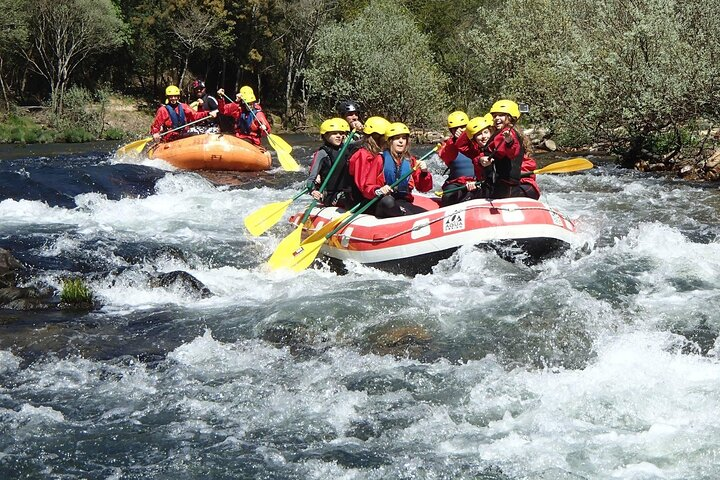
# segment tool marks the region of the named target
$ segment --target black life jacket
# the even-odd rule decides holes
[[[353,183],[348,171],[348,160],[350,156],[348,151],[346,151],[339,163],[332,172],[326,185],[324,203],[327,206],[335,204],[340,194],[349,192]],[[327,162],[323,158],[323,163],[320,167],[319,176],[324,180],[330,169],[337,159],[339,153],[339,149],[335,149],[325,144],[319,148],[328,153]]]

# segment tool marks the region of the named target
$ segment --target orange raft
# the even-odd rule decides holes
[[[161,143],[151,148],[147,154],[149,159],[159,159],[167,162],[176,167],[191,170],[255,171],[268,170],[271,165],[271,158],[263,153],[260,149],[245,141],[228,134],[221,134],[207,133],[184,138],[166,143]]]

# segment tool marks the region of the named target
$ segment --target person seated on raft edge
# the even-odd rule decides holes
[[[320,135],[324,144],[316,150],[313,156],[307,185],[311,196],[325,206],[345,207],[346,197],[349,193],[351,181],[348,173],[347,160],[347,151],[333,171],[323,193],[319,190],[338,156],[340,149],[350,129],[348,122],[341,118],[336,117],[324,121],[320,127]]]
[[[511,100],[503,99],[494,103],[490,110],[496,131],[487,142],[480,157],[474,159],[478,170],[482,166],[484,179],[483,186],[484,196],[491,199],[496,199],[514,197],[527,197],[539,200],[540,192],[533,173],[523,173],[523,165],[527,172],[532,172],[536,166],[535,160],[525,154],[531,150],[531,145],[528,138],[516,124],[520,117],[519,106]]]
[[[261,145],[262,136],[271,133],[271,127],[251,87],[244,85],[236,96],[235,102],[225,103],[224,89],[218,89],[218,108],[221,114],[232,117],[234,121],[235,136],[250,143],[258,148],[269,157],[270,153]]]
[[[161,133],[180,127],[190,122],[206,117],[216,117],[218,111],[206,112],[208,111],[198,112],[193,110],[186,104],[179,101],[181,92],[178,86],[171,85],[166,88],[165,93],[167,99],[165,104],[160,106],[157,111],[153,122],[150,128],[150,132],[155,142],[170,142],[190,135],[188,127],[172,132],[166,134],[161,136]]]
[[[396,121],[385,128],[384,138],[385,148],[381,154],[374,155],[370,159],[357,156],[363,149],[359,150],[350,160],[350,173],[354,180],[354,189],[362,195],[364,201],[368,201],[375,197],[383,197],[376,203],[374,215],[379,218],[384,218],[410,215],[426,211],[426,209],[413,204],[412,190],[417,187],[419,191],[426,192],[432,189],[432,176],[427,167],[426,161],[419,161],[409,153],[409,128],[404,124]],[[393,190],[390,185],[411,170],[414,172]],[[371,118],[366,125],[365,133],[367,133]],[[358,167],[364,165],[364,170]],[[372,136],[378,135],[375,131]]]

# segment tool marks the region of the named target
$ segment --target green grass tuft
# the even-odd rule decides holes
[[[60,296],[61,302],[72,305],[87,303],[92,303],[92,294],[91,292],[82,279],[65,279],[63,282],[61,294]]]

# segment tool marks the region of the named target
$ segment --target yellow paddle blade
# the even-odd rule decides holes
[[[313,242],[307,243],[303,245],[296,245],[294,250],[287,249],[278,254],[281,249],[277,249],[275,253],[268,262],[269,266],[274,269],[288,269],[299,272],[308,268],[316,258],[320,249],[325,242],[325,238],[323,237]]]
[[[299,225],[288,235],[282,240],[268,260],[268,265],[273,269],[277,269],[284,268],[292,256],[292,253],[300,247],[302,237],[303,225]]]
[[[268,140],[274,150],[278,151],[282,151],[289,154],[292,152],[292,146],[288,144],[285,140],[278,136],[274,134],[268,134]]]
[[[346,211],[346,212],[324,225],[319,229],[315,231],[309,236],[301,242],[301,245],[305,245],[309,243],[312,243],[318,240],[323,239],[339,225],[346,218],[351,215],[351,211]]]
[[[252,212],[244,218],[244,223],[248,231],[254,236],[258,236],[262,234],[274,225],[281,219],[288,207],[295,199],[291,199],[286,201],[270,203]]]
[[[438,190],[433,193],[438,197],[442,197],[444,195],[444,191],[442,190]]]
[[[280,163],[283,169],[287,171],[300,171],[300,166],[289,153],[285,152],[281,150],[276,150],[277,155]]]
[[[542,168],[532,171],[536,174],[555,173],[566,173],[584,170],[593,168],[594,165],[587,159],[579,157],[563,161],[556,162]]]
[[[151,136],[125,145],[117,150],[116,155],[135,155],[141,153],[147,143],[153,140]]]

